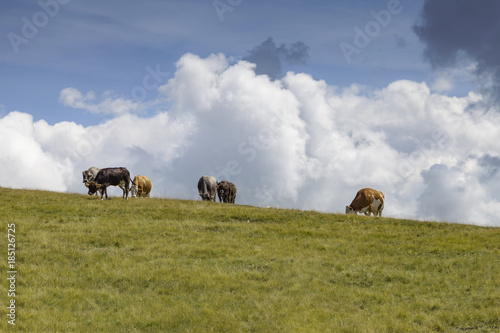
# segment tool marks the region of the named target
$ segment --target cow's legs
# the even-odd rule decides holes
[[[373,210],[373,206],[371,202],[369,205],[368,211],[367,209],[367,214],[365,215],[371,216],[372,212],[375,217],[376,215],[376,214]]]
[[[118,185],[122,190],[123,191],[122,198],[127,199],[128,199],[128,195],[129,189],[128,184],[125,179],[125,181],[120,182]]]
[[[128,196],[128,192],[126,186],[124,184],[120,184],[118,185],[122,190],[122,198],[124,198],[125,200],[126,196]]]
[[[101,191],[101,200],[103,200],[103,196],[105,195],[107,200],[108,198],[107,191],[107,187],[104,185],[103,184]]]

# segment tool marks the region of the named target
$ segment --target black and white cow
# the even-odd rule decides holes
[[[103,198],[104,193],[107,200],[108,198],[106,187],[111,186],[119,186],[123,191],[123,198],[128,199],[129,186],[131,181],[129,172],[126,168],[122,167],[118,167],[116,168],[106,168],[100,169],[96,176],[94,180],[89,182],[89,194],[94,194],[99,188],[101,191],[101,201]]]

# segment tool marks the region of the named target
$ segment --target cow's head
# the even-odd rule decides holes
[[[348,214],[355,214],[355,210],[350,206],[346,206],[345,213]]]
[[[86,183],[86,188],[87,186],[89,190],[88,193],[90,195],[96,194],[97,190],[101,188],[101,184],[99,184],[94,181],[89,181],[91,182]]]
[[[218,183],[217,184],[217,192],[219,196],[220,199],[226,199],[226,196],[229,190],[229,185],[227,181],[224,180]]]
[[[136,184],[135,185],[134,183],[130,189],[131,197],[137,197],[138,189]]]

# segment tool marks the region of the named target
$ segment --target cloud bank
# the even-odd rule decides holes
[[[42,120],[35,122],[29,114],[13,111],[0,119],[0,163],[4,171],[0,176],[0,185],[17,188],[34,188],[85,193],[80,172],[92,166],[105,167],[126,166],[133,176],[139,174],[149,176],[153,184],[152,196],[198,199],[196,184],[201,175],[211,175],[232,181],[238,188],[236,203],[335,212],[343,212],[359,189],[369,186],[380,190],[386,195],[385,216],[500,226],[500,141],[498,136],[499,114],[480,107],[483,96],[475,93],[459,98],[432,93],[426,83],[403,80],[393,82],[383,89],[371,89],[357,85],[346,87],[331,86],[306,74],[289,72],[281,79],[275,80],[255,72],[256,65],[246,61],[231,63],[222,53],[204,58],[187,53],[178,61],[175,75],[164,85],[159,87],[156,105],[168,105],[168,110],[155,109],[152,116],[141,116],[128,109],[114,110],[114,100],[92,105],[93,95],[70,88],[62,91],[60,101],[67,106],[87,110],[105,105],[114,117],[101,124],[86,127],[70,122],[62,122],[51,125]],[[131,101],[117,99],[117,105],[133,105]]]

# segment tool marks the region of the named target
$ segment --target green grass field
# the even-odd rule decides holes
[[[2,260],[1,331],[39,332],[500,332],[500,229],[463,225],[273,209],[195,201],[159,199],[122,199],[114,196],[107,201],[85,195],[0,188],[0,207],[3,251]],[[7,225],[13,223],[16,230],[16,326],[8,324],[7,237]]]

